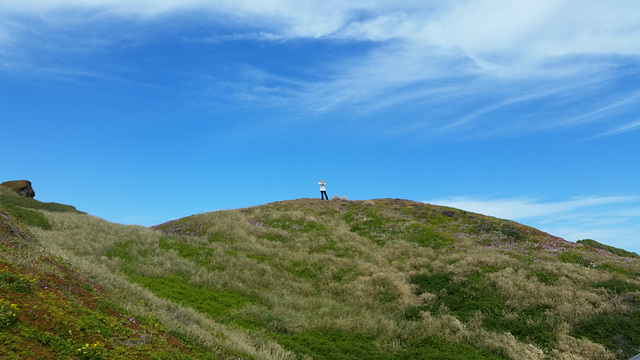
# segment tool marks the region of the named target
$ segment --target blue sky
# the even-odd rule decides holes
[[[328,194],[354,199],[401,198],[455,207],[522,222],[571,241],[587,238],[640,253],[640,166],[640,5],[636,1],[536,0],[417,1],[183,0],[0,0],[0,143],[4,154],[0,168],[0,180],[28,179],[33,182],[38,200],[67,203],[96,216],[124,224],[151,225],[201,212],[258,205],[274,201],[319,196],[318,181],[326,178]]]

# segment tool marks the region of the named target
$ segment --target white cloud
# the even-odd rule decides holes
[[[546,0],[533,2],[525,0],[483,0],[461,3],[452,10],[433,20],[425,33],[425,41],[447,47],[458,47],[481,68],[495,75],[522,75],[522,69],[541,72],[549,70],[549,61],[562,57],[580,55],[639,54],[640,47],[640,20],[636,13],[628,10],[635,7],[635,3],[628,1],[617,1],[613,4],[594,1]]]
[[[638,16],[631,10],[636,2],[619,0],[613,2],[562,0],[544,0],[533,2],[525,0],[490,0],[443,2],[340,1],[248,0],[220,0],[216,1],[194,0],[25,0],[18,2],[0,0],[0,13],[26,15],[33,15],[42,19],[50,19],[59,25],[75,21],[79,18],[89,21],[113,17],[152,19],[188,13],[209,14],[214,21],[233,22],[249,26],[249,34],[272,34],[277,38],[342,38],[357,41],[386,41],[390,39],[401,39],[411,48],[429,52],[432,47],[447,49],[474,61],[479,68],[494,74],[511,75],[524,66],[533,69],[549,71],[546,60],[563,56],[589,54],[640,54],[640,27]],[[537,68],[544,63],[544,69]]]
[[[640,130],[640,120],[636,121],[624,124],[613,129],[609,131],[603,133],[595,137],[604,137],[622,134],[625,133]]]
[[[638,19],[636,12],[632,11],[636,4],[634,0],[613,0],[608,2],[568,0],[542,0],[534,2],[526,0],[497,0],[459,1],[406,1],[401,3],[384,0],[358,1],[230,0],[64,0],[23,0],[18,3],[14,1],[0,1],[0,11],[11,14],[34,14],[38,16],[72,15],[80,13],[97,15],[153,17],[192,12],[204,12],[231,17],[257,27],[270,27],[293,37],[319,37],[336,35],[357,40],[386,40],[392,38],[402,38],[426,45],[460,48],[472,58],[480,58],[522,53],[556,56],[577,53],[606,53],[637,54],[640,50]],[[63,22],[64,17],[56,17]]]
[[[422,24],[418,22],[411,16],[404,12],[398,12],[359,21],[359,20],[352,21],[345,25],[335,36],[339,37],[361,41],[386,41],[392,39],[409,39],[415,36],[421,29]]]
[[[468,112],[435,119],[427,131],[436,134],[465,131],[483,136],[577,126],[598,121],[629,104],[594,104],[580,107],[581,114],[554,113],[553,109],[533,121],[527,119],[484,125],[495,112],[549,98],[562,102],[563,93],[578,99],[586,93],[585,80],[597,88],[611,79],[618,66],[640,57],[640,18],[634,10],[635,0],[590,1],[560,0],[393,1],[389,0],[319,1],[275,0],[25,0],[19,2],[0,0],[0,65],[4,70],[17,69],[36,74],[51,72],[26,71],[41,65],[48,54],[76,52],[109,51],[110,46],[153,36],[169,23],[173,29],[189,28],[184,16],[196,15],[202,26],[216,24],[201,39],[187,34],[185,41],[213,42],[247,40],[270,42],[294,39],[320,39],[324,41],[365,42],[371,46],[356,54],[337,56],[332,64],[317,64],[309,70],[322,75],[314,80],[282,82],[294,84],[296,89],[278,88],[278,104],[287,103],[320,112],[345,109],[367,112],[407,104],[435,108],[449,102],[461,103],[481,99]],[[273,101],[273,93],[261,86],[247,82],[238,95],[241,99],[252,96],[267,103]],[[636,129],[636,124],[627,121],[626,125],[614,124],[608,136]],[[426,122],[422,118],[402,127],[410,132]],[[96,69],[77,69],[78,73],[93,73]],[[29,26],[20,24],[21,19],[29,20]],[[132,31],[121,31],[129,25]]]
[[[590,207],[613,204],[617,204],[638,201],[638,197],[628,196],[622,196],[600,197],[593,196],[587,197],[574,198],[566,201],[550,202],[540,202],[534,199],[524,198],[491,199],[487,200],[470,197],[454,197],[429,201],[435,204],[440,204],[498,217],[516,220],[520,220],[537,217],[542,217],[570,212]]]

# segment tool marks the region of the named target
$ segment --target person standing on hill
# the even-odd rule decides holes
[[[328,197],[326,191],[326,183],[324,179],[322,181],[317,184],[320,185],[321,199],[325,199],[325,197],[328,201]]]

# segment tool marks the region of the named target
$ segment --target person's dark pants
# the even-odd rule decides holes
[[[325,197],[328,201],[328,197],[326,191],[321,191],[321,199],[325,199]]]

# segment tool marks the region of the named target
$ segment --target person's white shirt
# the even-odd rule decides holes
[[[326,183],[324,182],[319,182],[318,185],[320,185],[320,191],[326,191]]]

